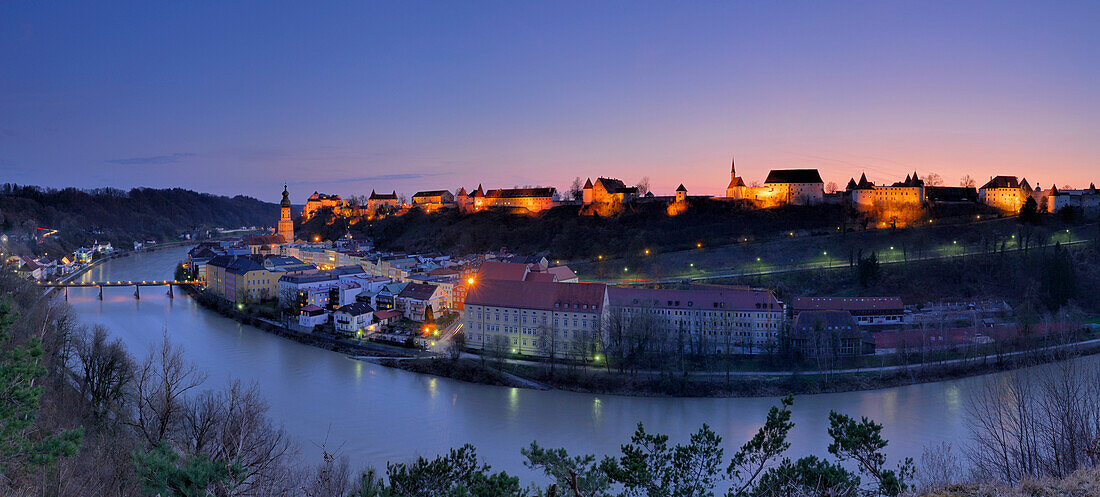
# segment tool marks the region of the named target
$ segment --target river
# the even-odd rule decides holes
[[[451,447],[471,442],[492,467],[528,478],[535,476],[523,467],[519,451],[533,440],[550,447],[564,446],[572,453],[615,454],[641,421],[649,431],[670,434],[673,442],[683,441],[705,422],[723,437],[728,456],[757,430],[774,398],[641,398],[486,386],[406,372],[351,359],[343,355],[290,341],[232,321],[202,308],[180,291],[170,300],[162,289],[144,288],[138,301],[127,288],[104,288],[104,301],[97,300],[95,289],[69,289],[69,303],[85,324],[103,324],[137,356],[142,356],[167,333],[172,341],[183,346],[187,357],[209,376],[206,388],[219,388],[233,378],[256,383],[270,405],[270,416],[287,430],[309,462],[319,462],[320,444],[349,458],[354,468],[369,465],[385,468],[385,462],[438,454]],[[831,409],[854,416],[866,416],[884,425],[891,462],[906,456],[918,460],[924,446],[946,441],[958,447],[967,440],[965,401],[968,393],[990,377],[966,379],[859,392],[798,396],[794,402],[790,457],[795,458],[810,453],[826,456],[828,413]],[[81,276],[85,281],[170,279],[175,265],[184,258],[187,248],[171,248],[106,262]]]

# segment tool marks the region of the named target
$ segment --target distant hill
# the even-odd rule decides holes
[[[208,194],[177,188],[169,189],[135,188],[128,191],[110,188],[83,190],[74,188],[52,189],[24,185],[0,184],[0,232],[9,235],[9,252],[27,251],[42,252],[48,250],[67,251],[96,240],[126,245],[133,240],[154,239],[160,241],[175,239],[180,233],[215,227],[272,226],[278,221],[279,205],[243,196],[227,197]],[[37,227],[59,230],[56,234],[37,245],[29,238]]]

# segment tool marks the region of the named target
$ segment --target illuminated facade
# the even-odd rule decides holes
[[[280,204],[280,218],[278,223],[277,234],[280,235],[285,243],[293,243],[294,239],[294,232],[293,219],[291,213],[291,204],[286,184],[284,190]]]
[[[391,194],[378,194],[373,189],[368,199],[367,208],[374,213],[383,208],[396,209],[400,207],[400,200],[394,190]]]
[[[861,175],[859,182],[851,178],[846,189],[846,193],[852,206],[863,212],[880,213],[893,219],[904,217],[904,213],[917,213],[923,206],[926,200],[924,183],[915,173],[908,175],[903,182],[896,182],[889,186],[879,186],[867,180],[865,173]]]
[[[595,203],[612,205],[625,203],[635,199],[638,195],[638,191],[637,187],[627,187],[624,182],[618,179],[600,177],[594,182],[588,179],[582,190],[582,198],[583,204],[588,205]]]
[[[486,191],[484,195],[480,195],[481,186],[475,194],[474,201],[474,208],[478,211],[490,208],[508,208],[525,209],[533,214],[553,207],[557,204],[554,199],[556,189],[551,187],[545,188],[493,189]]]
[[[731,166],[731,181],[726,190],[726,198],[733,200],[743,200],[748,201],[761,208],[768,208],[791,204],[796,205],[817,205],[824,202],[824,185],[819,174],[816,169],[805,169],[771,170],[763,186],[746,186],[742,178],[736,175],[735,166]]]
[[[478,281],[469,289],[465,298],[465,309],[462,318],[467,347],[504,353],[548,357],[553,350],[555,357],[593,358],[598,352],[601,312],[603,305],[605,286],[599,284],[496,280]]]
[[[421,191],[413,195],[412,199],[413,205],[428,212],[432,212],[441,208],[455,206],[456,202],[455,196],[450,192],[446,190],[436,190],[434,191]]]
[[[1025,178],[1021,184],[1015,176],[995,176],[978,190],[979,201],[1004,212],[1014,214],[1019,212],[1031,190]]]
[[[303,212],[303,218],[309,219],[325,208],[330,208],[335,213],[339,214],[344,206],[345,202],[337,195],[332,195],[322,194],[315,191],[307,200]]]

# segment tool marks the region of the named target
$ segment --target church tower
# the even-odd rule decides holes
[[[731,181],[727,187],[726,192],[726,197],[730,199],[740,199],[744,198],[744,190],[746,185],[741,177],[737,176],[735,166],[735,159],[731,158]]]
[[[286,184],[284,186],[284,191],[282,194],[282,199],[280,203],[281,211],[280,219],[278,223],[278,235],[282,236],[285,243],[293,243],[294,239],[294,235],[293,220],[291,214],[291,204]]]

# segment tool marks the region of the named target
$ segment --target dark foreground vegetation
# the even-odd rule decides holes
[[[9,253],[62,254],[95,241],[112,243],[118,248],[125,248],[135,241],[155,240],[159,242],[177,239],[180,233],[215,227],[270,226],[279,218],[278,205],[243,196],[227,197],[201,193],[177,188],[169,189],[135,188],[128,191],[110,188],[87,190],[68,188],[58,190],[24,185],[0,184],[0,231],[9,235]],[[30,238],[42,232],[35,227],[59,230],[56,234],[46,238],[40,245]]]
[[[889,461],[881,425],[835,412],[819,414],[829,418],[827,455],[788,455],[792,397],[785,398],[764,416],[762,426],[750,440],[729,442],[705,425],[685,441],[674,441],[640,427],[617,455],[576,455],[533,442],[518,454],[532,473],[522,477],[493,471],[469,444],[436,457],[392,462],[385,468],[353,472],[345,459],[326,450],[322,461],[303,461],[285,433],[272,422],[255,387],[232,381],[225,385],[209,385],[204,374],[186,361],[180,349],[167,341],[135,358],[102,327],[87,329],[75,322],[64,303],[44,299],[39,291],[8,275],[0,275],[3,298],[0,316],[0,494],[18,496],[272,496],[276,495],[325,496],[665,496],[896,495],[908,491],[976,492],[997,483],[1029,488],[1038,477],[1052,479],[1043,485],[1082,487],[1100,462],[1100,372],[1088,362],[1069,361],[1013,372],[987,382],[966,404],[972,436],[961,456],[949,445],[927,448],[920,461]]]

